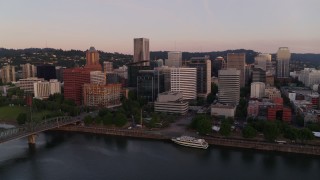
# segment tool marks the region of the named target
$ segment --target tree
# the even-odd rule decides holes
[[[99,110],[98,115],[101,117],[106,116],[104,115],[108,114],[109,110],[107,108],[103,108]]]
[[[18,124],[21,125],[25,124],[27,120],[27,114],[25,113],[20,113],[17,118],[18,119],[16,119]]]
[[[320,124],[314,123],[308,123],[307,126],[307,128],[311,130],[312,131],[320,132]]]
[[[277,125],[273,122],[268,122],[266,123],[265,124],[263,130],[264,137],[267,141],[274,142],[279,135],[280,135],[280,131]]]
[[[242,118],[246,118],[247,116],[247,106],[248,104],[246,99],[244,98],[240,98],[240,100],[236,110],[236,116]]]
[[[208,118],[205,118],[201,119],[201,120],[197,122],[197,131],[201,134],[205,135],[210,133],[212,131],[211,129],[212,125],[209,119]]]
[[[86,115],[88,116],[85,116],[84,121],[85,125],[88,125],[93,123],[93,119],[90,115]]]
[[[252,125],[257,131],[262,132],[263,132],[264,128],[264,127],[266,123],[265,121],[261,120],[257,119],[259,120],[254,120],[256,121],[252,122]]]
[[[160,116],[158,114],[154,113],[152,113],[152,117],[148,125],[151,129],[152,128],[156,127],[156,124],[160,122]]]
[[[298,136],[299,130],[295,128],[288,127],[284,132],[283,136],[288,139],[292,141],[296,141],[298,138]]]
[[[303,127],[304,125],[304,120],[303,116],[302,116],[299,114],[297,114],[296,119],[296,123],[298,126]]]
[[[245,138],[253,138],[257,136],[257,130],[252,127],[253,126],[247,125],[242,131],[242,136]]]
[[[211,92],[213,95],[217,95],[215,94],[218,93],[218,87],[215,83],[211,83]]]
[[[127,123],[127,119],[125,115],[119,112],[117,112],[115,116],[115,124],[117,127],[121,127],[125,125]]]
[[[192,129],[196,129],[200,134],[207,134],[211,132],[211,128],[212,124],[211,123],[210,118],[209,118],[205,115],[200,114],[202,115],[197,115],[193,118],[191,123],[190,126]]]
[[[311,130],[310,130],[306,128],[302,128],[304,129],[300,129],[298,133],[298,139],[300,139],[302,143],[303,142],[304,142],[308,140],[312,140],[314,139],[314,135]]]
[[[207,103],[208,104],[214,103],[213,102],[216,98],[216,97],[213,93],[209,93],[207,97],[207,101],[206,99]]]
[[[231,125],[229,121],[230,120],[224,119],[221,124],[220,128],[219,133],[224,136],[229,136],[231,133]]]
[[[113,114],[111,112],[107,112],[107,114],[106,114],[102,117],[102,121],[104,125],[111,125],[113,122]]]

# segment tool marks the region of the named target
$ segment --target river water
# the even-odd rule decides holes
[[[65,133],[52,132],[44,134],[40,134],[37,140],[37,145],[35,149],[29,149],[26,138],[0,144],[0,180],[68,180],[123,179],[142,180],[140,179],[154,180],[171,179],[176,180],[180,179],[184,180],[193,179],[201,180],[210,179],[246,179],[266,179],[270,180],[279,179],[305,179],[320,180],[320,158],[315,156],[264,152],[258,152],[246,150],[232,149],[217,147],[211,147],[207,150],[196,149],[180,146],[169,142],[118,137],[72,133]]]

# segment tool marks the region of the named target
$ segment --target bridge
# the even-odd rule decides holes
[[[0,130],[0,143],[2,143],[21,138],[26,137],[28,137],[28,140],[29,144],[35,144],[35,142],[36,134],[44,131],[56,128],[81,121],[81,118],[77,118],[68,116],[60,116],[62,117],[57,117],[44,120],[39,123],[29,123],[19,127],[2,130]]]

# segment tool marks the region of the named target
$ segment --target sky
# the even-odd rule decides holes
[[[74,49],[86,50],[91,46],[103,51],[133,54],[133,39],[143,37],[150,39],[150,51],[183,51],[198,52],[219,51],[244,48],[266,53],[275,53],[279,47],[289,47],[291,52],[300,53],[320,53],[320,0],[0,0],[0,47],[9,48],[28,48],[32,47],[41,48],[49,47],[54,48],[60,48],[65,50]]]

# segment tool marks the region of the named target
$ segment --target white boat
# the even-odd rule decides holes
[[[187,136],[182,136],[180,137],[172,138],[171,140],[177,144],[185,146],[198,148],[207,149],[209,145],[208,144],[204,139],[198,139],[193,137]]]

